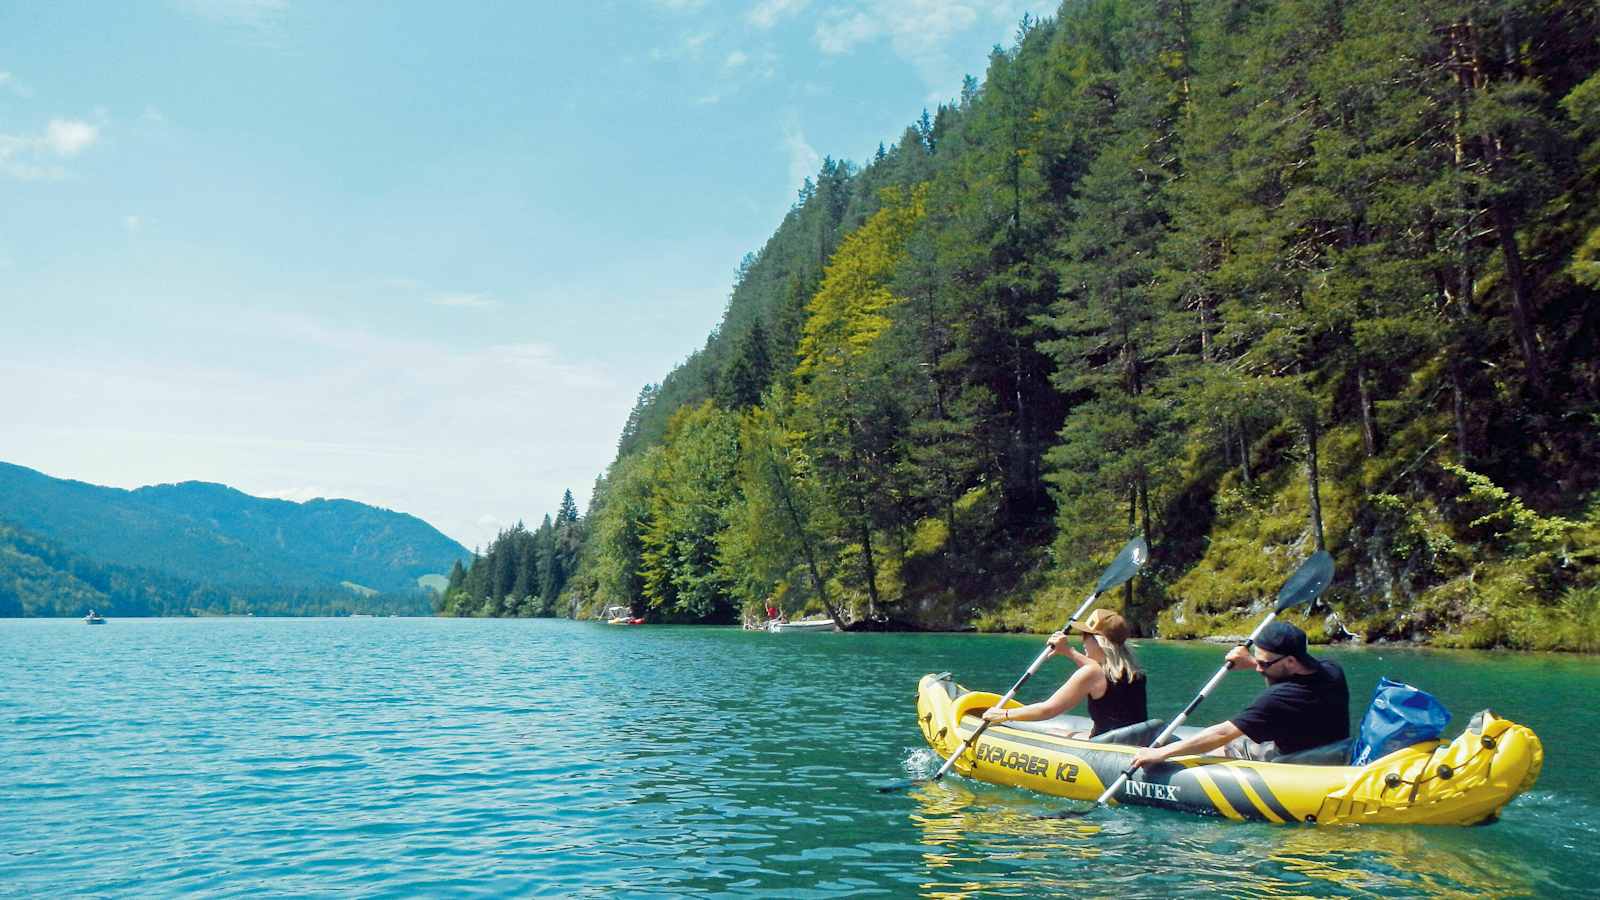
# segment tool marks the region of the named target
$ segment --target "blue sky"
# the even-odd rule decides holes
[[[639,390],[693,351],[720,319],[739,258],[764,243],[824,154],[860,161],[983,68],[991,46],[1009,42],[1023,11],[1050,14],[1055,6],[1021,0],[641,0],[637,2],[456,4],[215,0],[96,4],[0,1],[0,392],[0,459],[70,478],[125,487],[193,479],[222,482],[265,497],[345,497],[417,514],[472,548],[520,517],[534,524],[569,488],[584,505]]]

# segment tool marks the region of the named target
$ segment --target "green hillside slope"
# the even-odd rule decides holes
[[[53,478],[24,467],[0,463],[0,519],[94,563],[157,572],[199,584],[256,588],[271,585],[305,588],[339,587],[345,581],[384,593],[417,592],[419,576],[446,574],[456,560],[469,556],[465,549],[416,517],[345,500],[315,500],[305,503],[256,498],[222,485],[192,482],[124,490]]]

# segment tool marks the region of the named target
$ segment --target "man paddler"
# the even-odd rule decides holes
[[[1251,648],[1236,646],[1225,657],[1233,669],[1252,669],[1264,676],[1268,687],[1244,710],[1230,719],[1209,727],[1197,735],[1160,748],[1141,749],[1130,764],[1137,768],[1177,757],[1221,751],[1220,755],[1243,759],[1267,760],[1349,738],[1349,690],[1342,669],[1333,661],[1316,659],[1308,653],[1306,633],[1293,624],[1276,620],[1265,627]]]

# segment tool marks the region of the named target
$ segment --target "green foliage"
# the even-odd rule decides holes
[[[921,624],[1053,629],[1093,576],[1095,561],[1137,530],[1151,538],[1155,561],[1120,602],[1142,631],[1187,636],[1246,630],[1287,574],[1318,545],[1336,554],[1341,579],[1304,622],[1319,637],[1330,605],[1366,637],[1419,638],[1474,645],[1592,647],[1597,524],[1579,501],[1600,489],[1600,214],[1592,200],[1600,186],[1600,8],[1575,1],[1275,0],[1245,4],[1096,0],[1023,25],[953,103],[925,113],[862,168],[828,158],[768,242],[740,264],[725,319],[700,351],[638,397],[572,576],[585,592],[675,620],[723,620],[768,602]]]
[[[418,591],[387,593],[354,590],[342,586],[232,585],[193,581],[152,569],[105,564],[68,549],[39,535],[0,521],[0,617],[83,616],[91,609],[110,617],[243,615],[280,616],[332,616],[362,614],[426,615],[430,610],[428,596]]]

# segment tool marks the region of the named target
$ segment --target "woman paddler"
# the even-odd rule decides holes
[[[1084,621],[1072,623],[1073,629],[1083,634],[1083,653],[1073,649],[1065,632],[1055,632],[1048,641],[1053,653],[1068,655],[1079,667],[1052,696],[1042,702],[1006,709],[990,708],[982,716],[990,722],[1037,721],[1055,717],[1085,700],[1094,728],[1086,735],[1091,737],[1119,728],[1147,721],[1146,679],[1126,642],[1130,632],[1123,616],[1105,609],[1095,609]]]

